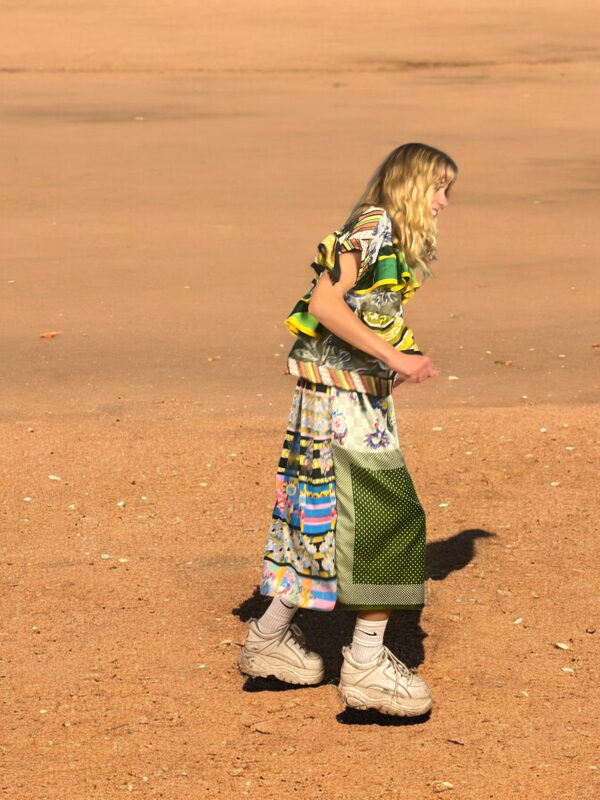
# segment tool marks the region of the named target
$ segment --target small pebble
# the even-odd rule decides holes
[[[24,503],[25,502],[29,502],[33,499],[31,498],[33,497],[27,496],[23,498]]]
[[[513,619],[513,624],[520,624],[523,622],[523,618],[521,617],[519,617],[514,620]]]
[[[206,668],[206,664],[204,663],[201,663],[197,664],[197,669],[201,669],[201,670]]]
[[[472,455],[472,451],[465,451],[465,455]]]
[[[140,499],[143,501],[147,501],[147,496],[143,495],[142,495]]]
[[[439,506],[441,508],[445,508],[449,507],[449,503],[440,503]]]
[[[560,642],[558,642],[554,644],[554,645],[557,649],[566,650],[570,649],[568,644]]]
[[[117,507],[124,508],[126,505],[125,501],[121,500],[116,503]]]
[[[566,673],[574,673],[574,669],[573,669],[569,667],[562,667],[561,670],[562,671]]]
[[[76,510],[77,507],[76,504],[69,504],[71,505],[67,506],[68,510]]]
[[[459,380],[459,377],[454,375],[450,375],[449,377],[448,375],[448,380],[451,381],[455,381]]]
[[[111,556],[109,554],[103,553],[105,554],[101,554],[100,557],[101,559],[106,560],[110,559]]]
[[[525,697],[529,697],[529,692],[526,690],[521,690],[521,695]]]
[[[521,399],[528,399],[528,396],[527,395],[523,395],[522,394]]]
[[[433,428],[432,426],[432,431],[442,431],[443,429],[443,427],[439,426],[434,426]]]
[[[540,432],[543,433],[547,432],[547,428],[543,427],[541,429],[540,427]]]
[[[42,714],[46,714],[48,713],[47,709],[40,709],[39,713]]]
[[[54,475],[50,474],[52,475],[48,475],[48,479],[49,479],[53,481],[61,481],[62,479],[61,477]]]
[[[551,483],[550,481],[550,486],[555,487],[556,487],[560,485],[560,481],[552,481]]]
[[[568,451],[572,451],[576,449],[574,446],[567,446],[564,448]]]
[[[119,563],[128,563],[129,559],[125,557],[122,557],[118,559]]]

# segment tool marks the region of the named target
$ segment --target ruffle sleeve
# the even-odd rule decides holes
[[[319,243],[316,258],[311,267],[319,274],[328,270],[334,283],[339,279],[339,254],[356,250],[360,255],[360,264],[356,283],[350,293],[357,295],[365,295],[377,290],[401,293],[401,300],[404,304],[420,286],[414,275],[407,265],[403,255],[394,246],[392,236],[392,225],[390,217],[384,209],[371,206],[349,222],[345,227],[330,234]],[[313,338],[320,338],[324,329],[316,318],[308,312],[308,307],[313,289],[300,299],[284,323],[295,336],[301,333]]]
[[[348,229],[342,229],[338,238],[339,252],[359,251],[360,255],[360,265],[357,278],[358,282],[375,262],[382,246],[386,243],[392,244],[392,238],[391,221],[387,213],[382,208],[372,207],[362,212],[356,219],[352,221]]]

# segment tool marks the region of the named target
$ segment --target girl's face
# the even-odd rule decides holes
[[[444,209],[448,204],[448,199],[446,196],[446,192],[448,188],[450,181],[441,184],[435,191],[432,198],[431,205],[434,216],[437,216],[440,210]]]

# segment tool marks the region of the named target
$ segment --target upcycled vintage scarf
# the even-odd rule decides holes
[[[360,213],[343,228],[331,234],[319,243],[317,257],[312,266],[318,274],[329,269],[333,281],[339,278],[339,255],[344,252],[359,251],[361,258],[356,284],[345,296],[345,301],[365,325],[398,349],[407,352],[419,352],[412,331],[404,322],[403,306],[419,288],[419,284],[400,251],[393,245],[391,220],[385,209],[372,207]],[[395,375],[385,364],[344,342],[321,325],[308,309],[315,280],[310,291],[300,299],[284,323],[297,339],[288,357],[287,372],[310,381],[351,391],[357,391],[378,396],[386,396],[391,392]]]

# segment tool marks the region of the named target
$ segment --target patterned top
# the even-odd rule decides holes
[[[354,251],[360,252],[360,265],[355,286],[345,296],[345,301],[366,326],[398,349],[407,352],[419,352],[412,332],[404,322],[402,306],[419,289],[419,284],[400,251],[393,246],[391,218],[383,208],[370,207],[348,223],[345,227],[329,235],[319,244],[317,257],[312,266],[319,275],[328,269],[334,282],[339,279],[339,253]],[[349,345],[328,331],[307,309],[316,280],[311,290],[298,302],[284,323],[297,338],[288,358],[288,372],[313,382],[376,395],[390,394],[395,375],[386,365],[373,357]]]

